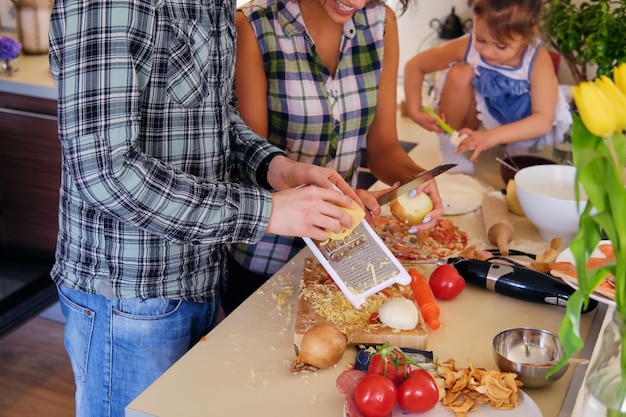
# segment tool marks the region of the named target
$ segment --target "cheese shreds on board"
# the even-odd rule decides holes
[[[413,300],[412,292],[409,286],[394,284],[375,294],[368,297],[361,309],[356,309],[335,283],[328,275],[322,265],[308,259],[304,271],[310,275],[310,279],[303,280],[299,297],[307,301],[313,311],[323,319],[331,323],[340,331],[345,334],[355,331],[371,333],[377,329],[386,327],[378,321],[370,324],[370,319],[374,313],[378,313],[380,306],[389,299],[395,297],[405,297]]]
[[[381,293],[375,294],[367,298],[365,305],[360,309],[356,309],[334,283],[330,282],[310,282],[303,286],[300,296],[309,301],[314,311],[322,317],[332,323],[340,331],[345,334],[351,329],[358,328],[369,333],[372,329],[382,326],[379,324],[370,324],[369,319],[373,313],[377,313],[380,307],[388,298],[385,294]]]

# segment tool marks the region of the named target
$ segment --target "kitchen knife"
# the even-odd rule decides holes
[[[434,178],[440,174],[456,166],[456,164],[442,164],[428,171],[420,173],[419,175],[389,192],[378,197],[377,201],[381,206],[391,201],[424,183]]]
[[[454,266],[467,283],[507,296],[528,301],[555,305],[565,307],[571,294],[575,291],[572,287],[544,273],[520,266],[502,263],[485,261],[475,259],[451,258],[447,262]],[[587,308],[581,312],[586,313],[596,308],[598,302],[590,298]]]
[[[463,139],[465,139],[466,135],[460,136],[459,132],[455,130],[449,125],[432,109],[424,105],[421,110],[433,117],[438,121],[438,125],[447,133],[450,134],[450,140],[454,146],[458,146]]]

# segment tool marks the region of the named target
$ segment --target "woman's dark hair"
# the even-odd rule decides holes
[[[400,15],[404,14],[409,7],[412,2],[414,1],[415,3],[417,2],[416,0],[398,0],[398,1],[401,5]]]
[[[542,0],[472,0],[471,4],[474,15],[483,18],[490,30],[490,34],[499,42],[505,43],[516,35],[521,36],[524,40],[529,41],[533,39],[536,33],[534,28],[539,27],[542,9]]]

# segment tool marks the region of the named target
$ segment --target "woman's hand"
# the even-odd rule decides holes
[[[409,192],[409,196],[415,196],[422,192],[425,192],[431,200],[433,204],[433,210],[426,215],[422,224],[411,227],[410,231],[408,232],[415,233],[429,229],[435,226],[437,219],[443,215],[443,204],[437,187],[436,180],[431,180],[426,183]]]

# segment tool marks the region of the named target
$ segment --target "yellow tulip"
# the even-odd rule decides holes
[[[597,85],[590,81],[586,81],[579,84],[572,89],[575,102],[581,118],[584,124],[591,133],[598,136],[604,136],[618,130],[617,117],[612,104],[609,99]]]
[[[611,79],[604,75],[602,75],[597,79],[595,80],[595,84],[603,91],[610,101],[617,117],[617,131],[626,128],[626,95],[614,83]]]
[[[621,63],[620,65],[615,67],[614,70],[614,79],[615,83],[620,90],[625,94],[626,94],[626,63]]]

